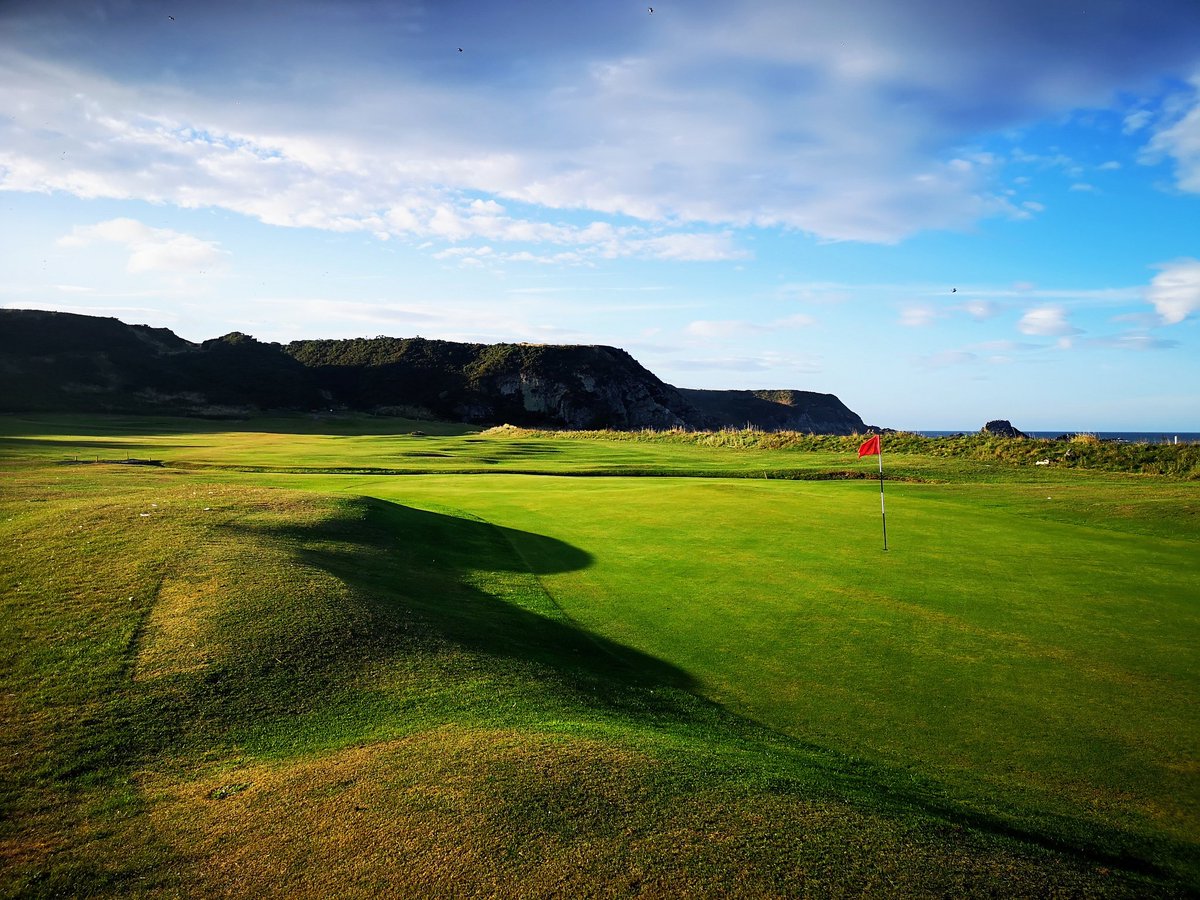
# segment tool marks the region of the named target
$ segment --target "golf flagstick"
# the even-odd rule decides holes
[[[881,503],[882,526],[883,534],[883,549],[886,553],[888,549],[887,543],[886,520],[886,508],[884,496],[884,481],[882,459],[882,443],[880,440],[878,453],[879,461],[879,470]]]
[[[880,434],[875,434],[860,445],[858,452],[859,458],[876,454],[879,458],[879,470],[882,520],[883,524],[883,548],[886,553],[888,549],[887,544],[886,521],[886,507],[884,497],[884,479],[882,461],[882,443]]]

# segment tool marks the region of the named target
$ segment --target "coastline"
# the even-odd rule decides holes
[[[1024,432],[1028,437],[1040,439],[1055,439],[1063,437],[1070,437],[1077,434],[1090,434],[1101,440],[1131,443],[1200,443],[1200,432],[1188,431],[1171,432],[1167,431],[1082,431],[1075,429],[1064,429],[1052,431],[1038,430]],[[978,429],[970,430],[913,430],[912,433],[927,437],[943,437],[964,434],[978,433]]]

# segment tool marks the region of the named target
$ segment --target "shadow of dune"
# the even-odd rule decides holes
[[[552,538],[505,529],[483,521],[365,498],[342,501],[335,514],[310,523],[234,521],[218,528],[222,563],[230,566],[220,608],[205,613],[203,651],[161,676],[145,679],[142,701],[158,724],[141,750],[152,755],[172,745],[222,742],[228,734],[258,734],[251,742],[301,747],[345,743],[383,732],[402,733],[409,727],[459,721],[504,721],[507,716],[576,720],[602,717],[687,721],[715,714],[709,706],[681,696],[695,686],[683,670],[583,629],[567,618],[543,589],[537,575],[587,568],[593,559],[586,551]],[[336,734],[313,734],[327,727],[310,722],[336,718]]]
[[[172,444],[165,447],[161,444],[124,441],[120,439],[62,439],[40,438],[17,436],[19,437],[0,437],[0,446],[6,446],[16,449],[39,447],[58,447],[68,451],[85,449],[111,451],[122,453],[135,450],[192,449],[203,445],[191,444]]]
[[[355,500],[359,521],[271,529],[272,536],[295,542],[300,560],[332,575],[370,601],[375,615],[412,617],[430,631],[429,638],[477,653],[535,665],[571,680],[617,679],[622,682],[659,683],[690,689],[692,678],[673,666],[580,628],[562,612],[537,579],[539,575],[578,570],[594,564],[591,554],[568,543],[542,535],[511,529],[467,516],[435,512],[371,498]]]

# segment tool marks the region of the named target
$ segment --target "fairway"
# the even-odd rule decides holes
[[[543,582],[567,614],[589,630],[686,670],[708,698],[799,739],[884,760],[990,799],[998,811],[1062,813],[1170,831],[1183,841],[1200,831],[1194,773],[1187,764],[1200,724],[1195,698],[1195,636],[1200,633],[1197,535],[1152,540],[1120,530],[1043,520],[995,508],[1015,488],[946,493],[924,485],[892,487],[892,550],[881,553],[875,493],[862,483],[602,479],[585,481],[497,478],[395,484],[373,482],[364,490],[403,503],[450,502],[499,524],[538,532],[590,552],[591,566],[543,576]],[[537,552],[515,544],[527,559]]]
[[[21,892],[213,889],[252,895],[273,877],[257,846],[280,859],[279,892],[298,886],[311,853],[329,861],[312,890],[369,894],[386,886],[591,894],[831,893],[1172,894],[1200,888],[1200,703],[1200,482],[969,462],[908,453],[889,458],[906,479],[887,484],[889,552],[882,552],[876,481],[835,476],[870,466],[851,455],[478,432],[421,423],[274,421],[241,426],[168,420],[49,418],[6,421],[1,439],[5,671],[4,889]]]

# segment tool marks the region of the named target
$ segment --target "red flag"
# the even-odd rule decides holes
[[[877,434],[871,437],[860,445],[858,452],[858,457],[877,455],[881,455],[880,436]]]

